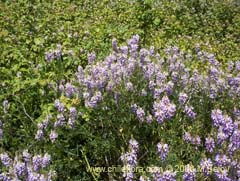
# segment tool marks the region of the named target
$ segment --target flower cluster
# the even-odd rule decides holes
[[[196,118],[196,114],[193,110],[193,107],[191,106],[187,106],[186,104],[184,111],[188,117],[192,120],[194,120]]]
[[[120,158],[124,165],[124,170],[123,177],[124,177],[126,181],[130,181],[133,180],[134,176],[133,170],[135,166],[136,168],[137,162],[137,155],[139,147],[138,142],[136,140],[132,139],[129,142],[129,152],[127,152],[124,154],[122,154]]]
[[[184,138],[183,138],[186,143],[191,143],[192,145],[199,146],[201,145],[201,139],[197,134],[194,138],[189,132],[185,132],[184,134]]]
[[[207,151],[211,153],[214,151],[215,146],[215,142],[213,138],[209,137],[205,139],[205,146]]]
[[[14,159],[12,160],[6,152],[0,155],[2,164],[5,168],[6,167],[5,171],[0,174],[0,180],[6,181],[9,180],[18,180],[39,181],[51,181],[55,175],[55,173],[53,170],[49,170],[49,172],[46,172],[46,170],[49,166],[50,165],[51,157],[50,155],[46,153],[42,156],[43,155],[39,155],[31,156],[30,153],[26,150],[25,149],[21,155],[16,155]],[[41,170],[45,169],[45,171],[44,172]]]
[[[153,180],[156,181],[176,181],[176,172],[174,172],[171,170],[167,170],[162,173],[161,174],[160,170],[155,170],[157,171],[153,172]]]
[[[66,126],[73,128],[77,121],[78,115],[78,107],[87,111],[92,112],[97,111],[99,116],[102,110],[109,110],[115,107],[121,110],[121,103],[124,102],[127,113],[134,114],[141,124],[135,127],[145,126],[144,122],[147,122],[150,130],[156,124],[160,127],[159,132],[164,131],[173,133],[177,132],[177,136],[183,137],[183,143],[191,143],[186,146],[195,148],[196,154],[201,155],[200,162],[194,163],[194,167],[200,166],[204,174],[204,177],[211,175],[210,169],[214,166],[220,167],[230,166],[233,174],[228,176],[227,169],[214,173],[216,179],[225,180],[230,177],[235,178],[237,173],[236,168],[230,164],[234,158],[239,158],[240,140],[240,132],[239,128],[240,112],[239,104],[235,104],[239,98],[240,94],[240,85],[239,62],[230,62],[226,71],[217,60],[215,55],[202,51],[199,45],[196,46],[196,57],[188,52],[184,52],[177,47],[167,47],[164,53],[160,55],[155,47],[145,48],[140,48],[139,44],[140,38],[138,35],[134,35],[125,46],[119,46],[115,38],[112,41],[112,47],[113,51],[102,61],[96,61],[96,53],[91,53],[87,54],[88,64],[86,67],[79,66],[76,73],[66,81],[61,81],[58,88],[62,96],[56,99],[54,103],[56,109],[55,120],[49,134],[50,141],[54,143],[58,137],[57,129]],[[130,140],[129,145],[129,151],[120,157],[125,166],[133,168],[137,163],[138,144],[135,140]],[[158,143],[157,150],[162,161],[165,161],[169,151],[169,146],[173,151],[170,141],[169,144]],[[155,180],[174,180],[176,176],[174,172],[165,171],[157,173],[153,176]],[[183,176],[183,180],[196,180],[196,169],[190,169],[190,165],[187,165]],[[41,140],[48,126],[45,126],[41,123],[36,134],[36,139]],[[64,98],[74,101],[77,100],[82,103],[73,105],[65,104]],[[125,180],[133,180],[133,172],[129,171],[124,174]],[[192,68],[194,56],[200,61],[195,64],[200,65],[200,70]],[[230,106],[222,106],[221,103],[225,98],[230,100]],[[130,123],[134,116],[127,115]],[[47,56],[50,61],[53,55],[51,54]],[[198,128],[205,129],[199,132]],[[171,128],[177,129],[172,132]],[[175,121],[166,121],[171,119]],[[185,119],[186,115],[189,119]],[[225,152],[225,156],[221,154]]]
[[[209,176],[213,166],[213,164],[210,158],[207,159],[206,157],[204,160],[203,158],[200,162],[200,165],[203,173],[204,173],[205,176]]]
[[[185,166],[185,170],[183,176],[183,180],[186,181],[194,181],[196,176],[196,169],[191,165],[189,164]]]
[[[53,61],[55,59],[60,59],[62,55],[63,51],[62,53],[62,47],[59,43],[59,45],[57,45],[57,49],[53,50],[51,50],[48,52],[46,52],[45,57],[46,61],[49,62]]]
[[[172,104],[167,96],[164,96],[160,102],[155,101],[153,106],[154,114],[154,115],[159,123],[163,123],[165,120],[169,119],[174,116],[176,109],[176,105]]]
[[[168,154],[169,150],[169,145],[168,144],[158,143],[157,146],[157,150],[159,154],[162,161],[166,161],[165,160]]]

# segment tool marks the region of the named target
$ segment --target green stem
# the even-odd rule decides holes
[[[82,155],[83,155],[85,160],[87,164],[88,170],[91,170],[90,165],[86,156],[81,149]],[[91,174],[93,177],[95,181],[97,181],[97,180],[94,174],[93,173],[92,171]]]

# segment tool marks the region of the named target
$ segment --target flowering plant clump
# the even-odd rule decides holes
[[[52,120],[49,125],[45,118],[38,126],[38,130],[35,138],[40,141],[50,142],[56,144],[68,139],[65,135],[76,132],[84,137],[84,128],[91,129],[92,135],[81,139],[82,156],[85,158],[87,165],[93,164],[106,165],[120,165],[130,168],[129,172],[124,172],[123,176],[126,180],[143,179],[158,180],[176,180],[180,177],[184,180],[206,179],[235,180],[239,178],[240,156],[239,104],[240,88],[238,63],[230,70],[225,70],[213,55],[198,49],[196,58],[200,67],[192,70],[193,61],[195,54],[186,53],[177,47],[167,47],[164,52],[157,53],[153,46],[149,49],[141,48],[139,35],[134,35],[125,46],[118,46],[116,39],[112,40],[113,52],[102,61],[95,61],[96,55],[92,53],[88,55],[88,64],[85,68],[79,66],[74,76],[65,80],[61,80],[55,90],[59,96],[55,99],[53,112],[49,115]],[[158,166],[164,169],[151,173],[136,173],[130,170],[138,166],[146,167],[151,165]],[[175,167],[180,164],[185,165],[185,169],[180,171]],[[123,151],[127,144],[130,139],[128,152]],[[95,153],[90,155],[89,149],[96,149]],[[112,173],[111,177],[119,177],[118,173]],[[106,177],[103,172],[98,177]],[[170,164],[172,170],[167,169]],[[43,137],[48,133],[48,138]],[[131,139],[132,135],[137,140]],[[48,62],[49,57],[45,57]]]
[[[33,144],[38,148],[50,153],[27,158],[25,151],[22,156],[16,156],[13,161],[5,151],[1,155],[3,170],[1,176],[2,180],[9,178],[24,179],[50,180],[51,170],[49,174],[45,170],[51,161],[56,171],[67,170],[69,175],[79,175],[79,169],[84,170],[82,174],[87,173],[94,180],[108,179],[141,180],[172,181],[181,179],[186,180],[236,180],[240,178],[240,130],[239,126],[240,116],[240,106],[239,102],[240,92],[240,82],[239,63],[231,63],[231,69],[225,69],[218,61],[215,56],[204,51],[199,46],[196,52],[186,52],[175,46],[160,50],[152,46],[148,49],[141,47],[139,35],[134,35],[125,45],[119,46],[116,39],[112,39],[112,51],[103,61],[96,61],[97,57],[95,53],[88,53],[88,63],[85,67],[78,65],[76,72],[65,77],[63,73],[56,77],[55,82],[49,86],[54,94],[54,98],[37,120]],[[57,49],[46,53],[46,67],[58,66],[64,71],[64,64],[61,45]],[[124,168],[119,172],[101,172],[91,169],[95,166],[120,166]],[[3,108],[5,113],[12,106],[4,99]],[[0,121],[0,138],[4,138],[4,124]],[[153,166],[159,168],[152,171],[146,169]],[[140,172],[136,171],[138,167],[144,168]]]
[[[0,175],[0,180],[5,181],[16,180],[41,181],[50,181],[55,177],[55,173],[54,171],[49,169],[50,161],[51,161],[51,157],[50,155],[46,153],[43,155],[37,155],[33,156],[26,150],[24,150],[21,155],[16,155],[14,159],[11,159],[8,154],[9,153],[1,153],[0,155],[1,163],[3,166],[3,168]]]

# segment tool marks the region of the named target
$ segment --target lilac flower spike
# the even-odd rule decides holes
[[[0,153],[0,158],[3,165],[7,167],[9,167],[11,163],[11,159],[7,153],[2,153],[1,155]]]
[[[204,160],[203,158],[200,162],[200,165],[203,172],[205,176],[211,175],[210,174],[211,169],[212,171],[213,164],[211,160],[212,159],[207,158],[209,159],[206,158]]]
[[[186,181],[195,181],[196,173],[196,169],[191,165],[189,164],[185,166],[185,172],[184,170],[183,180]]]
[[[160,102],[155,101],[153,107],[154,114],[156,118],[159,123],[163,123],[166,119],[169,119],[174,116],[176,109],[176,105],[171,103],[170,102],[169,98],[166,96],[164,96]]]
[[[179,102],[181,105],[185,104],[188,98],[188,95],[186,93],[182,92],[179,94]]]
[[[224,117],[221,110],[217,109],[213,110],[212,111],[211,118],[212,118],[214,126],[218,127],[223,123],[224,119]]]
[[[160,155],[160,157],[162,161],[166,161],[165,160],[167,156],[169,151],[169,147],[168,144],[158,143],[157,146],[157,150]]]
[[[188,117],[192,120],[194,120],[195,119],[197,114],[193,111],[193,107],[191,106],[186,105],[184,111]]]
[[[137,155],[139,147],[138,142],[136,140],[132,139],[129,142],[129,152],[128,152],[124,154],[122,154],[120,158],[124,165],[124,169],[125,168],[123,172],[123,176],[125,179],[126,180],[132,181],[134,176],[133,169],[137,164]]]
[[[210,137],[209,137],[205,139],[205,146],[207,151],[211,153],[214,151],[215,145],[214,139]]]
[[[53,142],[56,142],[54,141],[58,138],[58,134],[54,131],[52,130],[49,136],[49,137],[53,144]]]
[[[143,109],[139,107],[138,107],[136,111],[136,114],[139,120],[142,122],[145,120],[145,113]]]

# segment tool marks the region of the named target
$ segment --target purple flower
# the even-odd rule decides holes
[[[133,85],[131,82],[127,82],[126,85],[127,92],[128,91],[133,91],[134,90]]]
[[[150,90],[154,90],[154,89],[156,85],[154,81],[150,80],[148,84],[148,86]]]
[[[154,55],[155,51],[154,50],[154,46],[151,46],[149,51],[149,55],[152,56]]]
[[[163,123],[166,119],[169,119],[174,116],[176,109],[176,105],[170,103],[170,101],[168,97],[166,96],[164,96],[160,102],[156,102],[155,100],[153,107],[154,113],[154,115],[159,123]]]
[[[128,47],[127,46],[124,46],[120,47],[121,51],[124,55],[127,55],[128,53]]]
[[[176,181],[176,172],[174,172],[170,170],[167,170],[163,172],[162,179],[160,180],[165,181]]]
[[[232,181],[232,179],[228,177],[228,170],[221,168],[217,169],[216,168],[215,173],[216,179],[219,181]]]
[[[240,117],[240,109],[237,109],[235,106],[233,113],[235,118],[236,118]]]
[[[59,59],[61,58],[62,54],[62,47],[59,43],[57,46],[57,48],[54,52],[56,58]]]
[[[223,144],[223,143],[228,137],[222,130],[221,126],[219,130],[218,129],[217,138],[217,144]]]
[[[49,123],[49,119],[47,115],[47,118],[42,121],[42,125],[44,130],[47,129]]]
[[[137,153],[139,148],[139,145],[137,141],[133,139],[130,139],[129,142],[130,149],[134,152]]]
[[[191,143],[194,145],[199,146],[201,145],[201,140],[199,136],[197,136],[191,139]]]
[[[3,172],[3,173],[0,174],[0,180],[5,181],[12,181],[10,177],[9,175],[8,177],[8,174]]]
[[[118,51],[117,41],[116,38],[113,38],[112,41],[112,48],[115,52],[119,52]]]
[[[153,173],[152,172],[153,180],[156,181],[162,181],[162,175],[161,173],[162,169],[161,171],[159,167],[155,167]]]
[[[235,64],[235,66],[236,72],[240,71],[240,61],[236,61]]]
[[[40,140],[44,139],[43,138],[43,130],[41,129],[39,129],[36,134],[35,137],[35,139]]]
[[[137,44],[138,44],[140,38],[139,35],[135,35],[131,38],[133,39],[128,40],[128,45]]]
[[[39,171],[42,166],[42,159],[41,155],[37,155],[32,158],[32,163],[33,169],[35,172],[39,172]]]
[[[203,172],[205,176],[209,176],[210,174],[211,169],[212,171],[213,164],[211,160],[212,159],[207,158],[209,159],[206,158],[204,160],[203,158],[200,162],[201,169]]]
[[[154,91],[154,97],[155,99],[159,99],[161,95],[164,91],[164,89],[160,88],[155,88]]]
[[[128,152],[126,153],[121,155],[121,159],[124,164],[130,165],[135,167],[137,163],[137,156],[135,152]]]
[[[54,124],[55,129],[56,128],[64,125],[65,121],[64,123],[65,119],[65,118],[63,114],[58,114],[57,116],[57,120]]]
[[[125,168],[123,172],[123,177],[125,177],[125,180],[132,180],[133,178],[133,169],[137,164],[137,155],[138,149],[139,145],[138,147],[138,142],[136,140],[132,139],[129,142],[129,144],[130,152],[128,152],[124,154],[122,154],[120,158],[121,160],[124,164],[124,168]]]
[[[138,107],[136,111],[136,114],[138,118],[141,122],[143,122],[145,118],[145,114],[144,110],[140,107]]]
[[[24,176],[26,173],[26,167],[24,163],[22,162],[16,162],[14,165],[14,171],[18,178],[19,177]]]
[[[143,47],[140,51],[140,65],[143,65],[146,57],[149,53],[148,50],[147,50],[144,48]]]
[[[192,138],[189,132],[185,132],[184,135],[184,141],[187,143],[191,143],[189,142],[193,139]]]
[[[224,135],[230,136],[232,133],[234,129],[234,125],[232,120],[229,116],[225,115],[224,118],[224,120],[222,124],[222,131],[226,134]]]
[[[96,96],[92,96],[94,97],[91,97],[89,101],[86,101],[86,106],[92,108],[96,107],[97,105],[98,100]]]
[[[39,181],[46,181],[45,175],[44,174],[40,174],[39,177]]]
[[[77,109],[74,107],[70,107],[69,110],[70,114],[72,119],[76,119],[77,113]]]
[[[96,91],[98,92],[95,92],[95,94],[97,101],[98,102],[102,101],[103,97],[102,98],[102,93],[100,91]]]
[[[50,139],[52,143],[56,141],[55,140],[58,138],[58,134],[53,130],[52,130],[49,136]]]
[[[169,148],[168,144],[166,144],[158,143],[157,146],[157,150],[160,155],[161,160],[164,161],[165,161],[166,158],[168,154],[169,150]]]
[[[76,88],[76,87],[69,83],[68,82],[65,86],[65,92],[67,97],[72,97],[74,95]]]
[[[230,138],[230,143],[228,147],[228,149],[231,153],[239,149],[240,149],[240,130],[236,129],[238,130],[235,130]]]
[[[51,52],[46,52],[45,55],[45,59],[48,63],[52,61],[55,57],[55,55],[53,51],[49,51]]]
[[[196,114],[193,110],[193,107],[191,106],[187,106],[186,104],[184,111],[190,119],[194,120],[196,118]]]
[[[218,127],[223,123],[224,119],[224,117],[221,110],[217,109],[213,110],[212,109],[211,117],[213,121],[214,126]]]
[[[96,58],[96,54],[92,52],[93,53],[88,54],[87,56],[88,60],[88,64],[92,64]]]
[[[28,179],[26,180],[31,181],[39,181],[40,175],[41,174],[37,173],[30,171],[28,174]]]
[[[54,103],[55,107],[57,108],[59,112],[64,112],[64,105],[61,103],[59,99],[56,99]]]
[[[123,167],[123,176],[125,179],[125,181],[133,181],[134,176],[134,172],[133,171],[134,167],[130,165],[127,165]]]
[[[172,79],[172,82],[176,84],[178,83],[178,75],[179,73],[175,71],[174,72],[173,71],[171,75]]]
[[[7,167],[9,167],[11,163],[11,159],[7,153],[6,152],[1,154],[0,153],[0,158],[3,165]]]
[[[22,152],[24,162],[28,164],[29,162],[30,164],[31,157],[30,153],[26,150],[24,150],[23,153]]]
[[[50,163],[51,159],[51,155],[50,155],[47,153],[45,153],[42,159],[42,168],[46,168]]]
[[[112,92],[113,90],[114,85],[115,85],[113,81],[112,81],[108,82],[108,83],[106,88],[108,92]]]
[[[207,57],[210,65],[217,66],[218,66],[219,63],[215,58],[214,54],[208,54]]]
[[[171,81],[169,81],[165,86],[165,92],[168,94],[166,95],[171,95],[173,91],[174,83]]]
[[[75,127],[76,119],[69,118],[67,123],[70,128],[73,129]]]
[[[205,139],[205,146],[207,151],[211,153],[214,151],[215,145],[214,139],[210,137],[209,137]]]
[[[149,114],[146,118],[147,123],[151,123],[153,120],[153,118],[151,114]]]
[[[229,165],[231,161],[226,155],[221,155],[217,154],[215,157],[215,161],[217,166],[222,167]]]
[[[131,107],[132,111],[136,113],[136,112],[138,108],[137,104],[135,104],[131,105]]]
[[[184,170],[183,180],[186,181],[195,181],[196,174],[196,170],[193,166],[188,164],[188,165],[185,166],[185,172]]]
[[[228,64],[228,72],[231,72],[233,70],[234,64],[232,61],[229,61]]]

